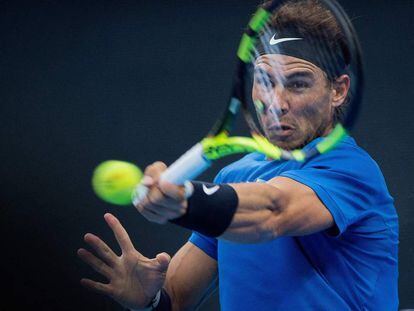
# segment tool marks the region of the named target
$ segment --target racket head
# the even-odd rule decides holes
[[[239,103],[246,121],[250,128],[252,136],[257,144],[257,150],[274,159],[292,159],[303,161],[318,154],[324,153],[335,147],[346,135],[354,124],[361,103],[364,80],[361,48],[354,28],[349,18],[341,6],[334,0],[289,0],[287,1],[268,1],[257,10],[244,33],[238,49],[238,61],[231,98],[231,103]],[[295,69],[293,65],[299,59],[299,67],[306,67],[310,62],[316,69],[312,78],[303,74],[306,70]],[[330,20],[330,26],[335,28],[336,34],[322,22],[312,22],[315,18],[314,14],[322,12],[322,17]],[[321,137],[316,144],[308,144],[317,137]],[[324,80],[327,88],[320,93]],[[308,8],[318,5],[314,13]],[[333,94],[346,94],[345,98]],[[307,19],[311,20],[310,25],[306,24]],[[324,116],[322,121],[318,116]]]

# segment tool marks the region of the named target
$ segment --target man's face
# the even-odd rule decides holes
[[[318,67],[311,63],[301,59],[284,55],[268,54],[259,57],[255,64],[255,77],[252,94],[253,100],[260,100],[264,105],[263,113],[260,113],[260,121],[269,140],[274,144],[284,149],[289,150],[302,147],[317,137],[327,135],[333,127],[333,120],[334,108],[343,102],[338,103],[335,99],[338,94],[328,81],[323,71]]]

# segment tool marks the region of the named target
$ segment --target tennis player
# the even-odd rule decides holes
[[[221,310],[398,310],[397,278],[398,274],[398,221],[392,198],[379,168],[372,158],[349,135],[336,149],[302,163],[294,161],[271,161],[258,153],[250,154],[220,171],[213,184],[192,182],[183,187],[159,181],[160,174],[166,169],[165,163],[157,162],[145,169],[144,184],[150,188],[147,197],[136,206],[140,213],[149,220],[161,224],[170,221],[194,231],[188,242],[171,258],[165,253],[160,253],[153,259],[146,258],[134,248],[125,230],[116,218],[109,214],[104,216],[113,231],[123,251],[119,257],[97,236],[88,233],[84,238],[95,250],[98,257],[83,249],[79,250],[79,256],[110,280],[109,285],[85,279],[81,283],[94,290],[109,295],[127,308],[157,310],[194,310],[215,287],[219,287]],[[280,147],[291,149],[313,145],[330,132],[340,117],[341,109],[346,105],[351,76],[343,74],[330,75],[314,54],[305,37],[298,40],[286,40],[294,38],[276,34],[271,39],[280,44],[276,52],[269,47],[257,58],[256,69],[269,75],[270,84],[258,79],[254,82],[253,97],[267,104],[274,111],[263,115],[261,120],[269,140]],[[302,24],[312,30],[312,25],[322,23],[333,40],[339,40],[338,28],[330,14],[314,0],[304,0],[299,7],[292,3],[286,4],[275,19],[300,21],[301,16],[305,16]],[[282,70],[279,77],[272,77],[272,65],[276,62]],[[277,114],[280,123],[275,124],[271,114]]]

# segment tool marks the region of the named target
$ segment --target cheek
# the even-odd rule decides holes
[[[252,89],[252,99],[255,100],[260,100],[264,101],[270,97],[269,92],[264,89],[263,87],[259,86],[253,86]]]
[[[322,121],[329,117],[330,113],[329,105],[329,101],[326,97],[320,98],[315,98],[315,96],[304,96],[300,98],[296,98],[295,102],[292,102],[291,109],[290,111],[292,116],[298,124],[299,128],[303,130],[318,127]]]
[[[291,115],[299,119],[301,119],[305,120],[311,117],[316,113],[317,109],[317,105],[315,102],[315,97],[313,96],[306,96],[302,95],[300,96],[296,96],[290,100],[290,109]]]
[[[304,114],[322,116],[324,115],[324,112],[330,111],[330,94],[327,92],[319,93],[321,92],[312,92],[309,94],[305,95],[298,98],[297,105],[298,108],[303,111]]]

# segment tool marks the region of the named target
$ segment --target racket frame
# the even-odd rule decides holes
[[[336,125],[332,132],[312,148],[306,150],[300,149],[289,151],[284,150],[270,143],[266,138],[256,127],[246,104],[245,81],[247,66],[252,60],[252,52],[260,32],[275,10],[284,4],[288,0],[280,1],[275,0],[258,9],[251,19],[241,39],[237,52],[238,59],[229,103],[221,118],[217,121],[206,137],[190,149],[162,173],[161,179],[182,186],[186,181],[194,179],[210,167],[213,161],[228,155],[240,153],[260,152],[275,160],[283,159],[300,161],[304,161],[316,155],[325,153],[334,148],[347,134],[349,128],[353,125],[362,100],[363,76],[362,55],[360,45],[354,28],[348,17],[341,6],[334,0],[320,0],[320,2],[332,12],[345,36],[347,43],[352,55],[350,67],[354,70],[350,72],[351,82],[354,87],[354,93],[351,109],[342,123]],[[242,110],[245,119],[250,128],[252,137],[228,137],[240,110]],[[139,185],[133,194],[134,205],[138,203],[146,196],[148,190],[144,185]]]

